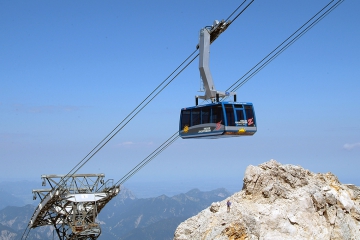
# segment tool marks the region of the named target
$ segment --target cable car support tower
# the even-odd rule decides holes
[[[74,174],[69,176],[65,175],[41,175],[43,187],[48,183],[51,188],[47,189],[33,189],[33,200],[39,197],[41,201],[35,211],[28,226],[28,231],[33,228],[49,225],[53,226],[56,233],[60,240],[95,240],[101,235],[101,229],[96,220],[98,214],[106,204],[120,192],[120,185],[113,184],[113,180],[111,179],[104,181],[105,174]]]

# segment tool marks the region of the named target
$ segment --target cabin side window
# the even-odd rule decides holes
[[[210,123],[211,121],[211,108],[209,107],[204,107],[203,109],[202,107],[201,116],[201,120],[202,124]]]
[[[247,105],[246,107],[245,105],[245,111],[247,123],[247,127],[248,126],[254,127],[255,125],[255,121],[253,107],[251,105]]]
[[[236,123],[235,121],[236,126],[245,126],[247,122],[245,119],[244,113],[243,109],[235,109],[236,117]]]
[[[232,105],[227,105],[229,104],[225,105],[225,109],[227,121],[227,126],[235,126],[235,119],[234,110]]]
[[[189,126],[188,127],[190,126],[191,115],[191,111],[189,110],[182,110],[181,117],[182,115],[181,122],[181,129],[184,129],[185,126]]]
[[[215,105],[217,106],[213,106],[212,109],[211,119],[211,123],[217,123],[221,122],[221,124],[225,124],[223,120],[223,113],[222,106],[220,105]]]
[[[192,117],[191,115],[192,122],[191,120],[192,123],[191,126],[198,125],[201,123],[201,110],[199,109],[192,109],[192,115],[191,113]]]

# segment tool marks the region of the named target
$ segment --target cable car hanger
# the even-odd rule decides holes
[[[198,105],[198,99],[210,100],[214,103],[215,102],[219,102],[219,98],[232,95],[234,96],[234,101],[236,101],[236,93],[232,92],[221,92],[216,90],[211,74],[209,67],[210,44],[223,32],[224,32],[231,23],[231,21],[226,21],[222,20],[220,23],[218,20],[214,20],[213,26],[209,27],[209,26],[204,28],[200,30],[200,34],[199,43],[196,47],[199,49],[199,67],[200,75],[204,85],[205,89],[205,96],[195,96],[196,100],[196,105]]]

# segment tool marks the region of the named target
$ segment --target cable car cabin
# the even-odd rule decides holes
[[[255,112],[252,103],[222,102],[218,102],[205,105],[183,108],[181,111],[179,127],[179,134],[183,139],[190,138],[219,138],[228,137],[251,136],[257,131]]]

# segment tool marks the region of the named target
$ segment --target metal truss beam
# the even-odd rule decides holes
[[[49,225],[53,225],[60,240],[95,240],[101,235],[101,229],[98,223],[96,223],[96,218],[99,213],[111,199],[115,197],[120,191],[120,185],[113,185],[113,179],[104,181],[105,174],[75,174],[70,176],[62,175],[42,175],[41,177],[43,180],[42,185],[45,186],[47,182],[51,187],[51,189],[33,189],[34,200],[39,197],[41,201],[35,211],[29,223],[29,228],[34,228]]]

